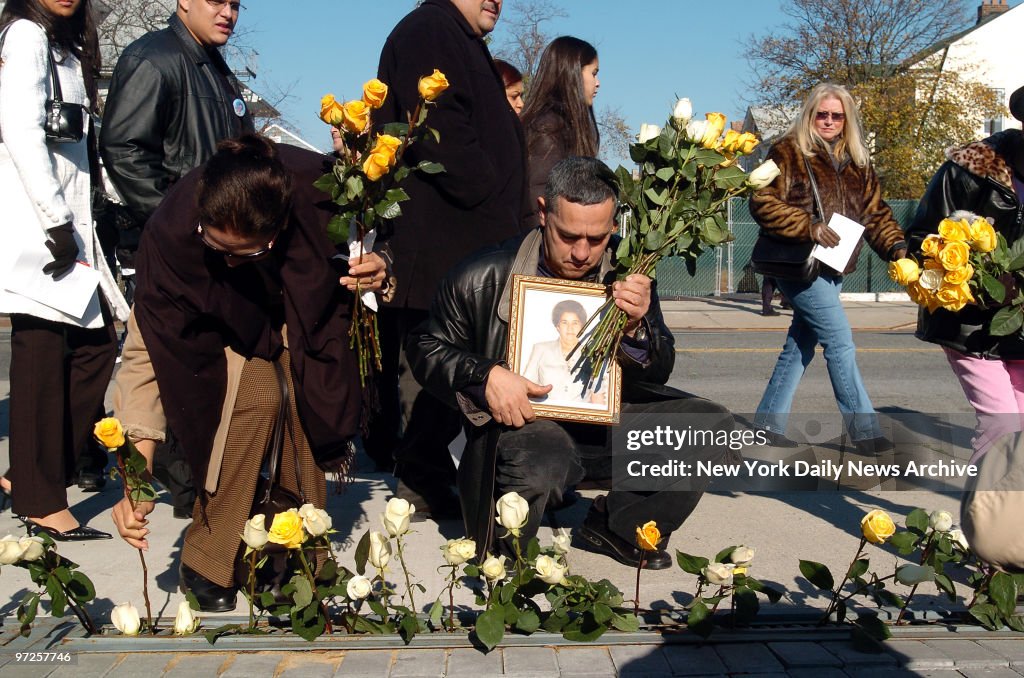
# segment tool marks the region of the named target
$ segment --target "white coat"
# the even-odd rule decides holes
[[[116,319],[127,320],[129,309],[105,261],[92,221],[90,176],[86,137],[77,143],[47,144],[43,130],[44,102],[52,97],[46,54],[49,46],[44,30],[33,22],[18,19],[9,26],[1,54],[0,79],[0,218],[0,313],[16,313],[93,329],[104,326],[97,295],[102,294]],[[83,317],[73,317],[25,296],[7,291],[6,279],[14,262],[24,251],[39,251],[47,242],[46,230],[69,222],[73,224],[80,253],[79,259],[100,272],[100,283]],[[77,58],[54,50],[53,54],[65,102],[88,104],[80,63]],[[47,275],[41,285],[57,285]]]

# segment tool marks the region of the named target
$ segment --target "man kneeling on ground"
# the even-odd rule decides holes
[[[540,203],[540,227],[526,235],[476,253],[453,270],[441,284],[427,321],[410,334],[407,350],[414,376],[438,397],[461,409],[471,425],[466,426],[467,444],[458,472],[458,487],[468,534],[477,540],[479,553],[493,545],[495,523],[492,514],[495,497],[515,490],[530,504],[529,521],[522,531],[524,542],[535,535],[546,507],[558,505],[566,488],[586,479],[605,480],[611,478],[610,428],[598,425],[537,420],[529,398],[543,396],[552,386],[532,382],[505,367],[512,277],[517,274],[606,283],[615,279],[614,256],[619,238],[613,237],[618,189],[613,172],[594,158],[570,157],[554,166]],[[623,414],[703,415],[725,431],[733,428],[732,416],[722,406],[665,386],[675,362],[674,339],[663,318],[655,287],[648,276],[633,275],[610,285],[615,304],[627,314],[628,321],[617,359],[623,371]],[[692,483],[658,491],[615,490],[596,498],[579,533],[579,545],[635,567],[642,556],[634,543],[637,526],[655,520],[665,538],[658,551],[646,555],[647,569],[669,568],[672,559],[664,549],[670,536],[695,509],[706,485]],[[706,456],[714,451],[683,449],[681,454]]]

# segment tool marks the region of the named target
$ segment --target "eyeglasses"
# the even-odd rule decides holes
[[[242,254],[238,254],[227,251],[210,242],[206,237],[203,228],[201,224],[198,224],[195,232],[205,246],[214,252],[221,255],[227,260],[241,262],[256,260],[269,254],[273,247],[277,236],[272,239],[262,248],[254,252]]]
[[[845,119],[845,113],[841,112],[817,111],[815,116],[817,121],[825,121],[830,119],[836,122],[843,122]]]
[[[207,4],[216,11],[221,11],[225,5],[230,6],[232,13],[238,13],[243,7],[241,3],[237,1],[225,0],[206,0]]]

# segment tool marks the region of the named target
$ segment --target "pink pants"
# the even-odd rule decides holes
[[[1024,430],[1024,367],[1024,360],[989,360],[967,356],[955,350],[943,347],[950,365],[957,377],[968,400],[975,410],[977,417],[977,424],[972,461],[976,461],[991,444],[1006,434]]]

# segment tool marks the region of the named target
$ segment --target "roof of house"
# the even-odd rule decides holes
[[[293,132],[280,125],[275,123],[268,126],[262,131],[263,135],[278,143],[282,143],[317,152],[323,152],[322,149],[316,147],[303,139]]]
[[[1024,5],[1019,5],[1016,7],[1012,7],[1003,12],[991,14],[967,28],[959,32],[955,33],[932,44],[907,58],[904,62],[905,65],[912,65],[920,62],[960,41],[983,26],[1002,18]]]

